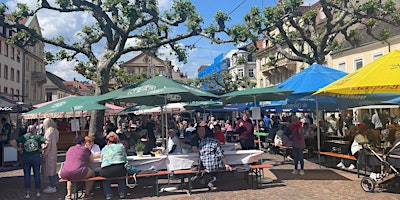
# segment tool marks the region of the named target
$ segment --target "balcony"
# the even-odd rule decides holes
[[[40,82],[43,83],[41,84],[46,83],[46,78],[47,78],[45,73],[41,72],[33,72],[32,71],[31,76],[32,81]]]

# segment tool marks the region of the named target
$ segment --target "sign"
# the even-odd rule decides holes
[[[11,107],[0,107],[0,111],[13,111],[13,108]]]
[[[256,119],[257,120],[261,119],[261,108],[259,107],[252,107],[251,112],[252,110],[252,119]]]

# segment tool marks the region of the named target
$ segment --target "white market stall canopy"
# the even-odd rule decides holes
[[[164,113],[169,113],[169,114],[173,113],[190,112],[192,111],[188,111],[183,107],[188,104],[186,103],[170,103],[166,105],[164,109]],[[134,114],[139,115],[146,115],[161,114],[161,107],[156,107],[154,108],[142,110],[133,111]]]

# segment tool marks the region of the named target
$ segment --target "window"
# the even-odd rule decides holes
[[[238,76],[243,77],[244,75],[244,70],[242,69],[238,69]]]
[[[0,55],[2,52],[2,40],[0,40]]]
[[[338,65],[338,70],[345,72],[346,72],[346,63],[344,62],[339,62]]]
[[[30,72],[30,60],[28,57],[26,60],[26,71],[29,72]]]
[[[8,45],[9,44],[5,43],[5,47],[4,54],[7,58],[8,56]]]
[[[363,59],[361,58],[358,58],[354,59],[354,64],[355,70],[357,70],[363,67]]]
[[[22,60],[20,58],[21,54],[20,56],[20,50],[17,50],[17,61],[18,63]]]
[[[6,65],[4,65],[4,74],[3,75],[4,79],[6,79],[7,81],[8,77],[8,66]]]
[[[20,90],[18,89],[16,89],[16,96],[17,94],[19,98],[20,92]]]
[[[15,81],[15,77],[14,68],[11,68],[10,73],[10,79],[11,81]]]
[[[12,88],[10,88],[10,94],[14,95],[14,89]]]
[[[46,95],[46,101],[52,101],[52,93],[51,92],[47,92]]]
[[[15,49],[14,47],[11,47],[11,59],[13,59],[14,61],[15,51],[14,53]]]
[[[4,86],[3,93],[7,94],[8,93],[8,89],[9,88],[5,87]]]
[[[17,70],[16,77],[16,82],[18,82],[19,84],[20,80],[20,70]]]
[[[38,71],[37,68],[37,63],[38,62],[34,61],[34,65],[33,72],[37,72]]]
[[[254,77],[254,69],[249,69],[248,73],[249,71],[249,77],[252,78]]]
[[[374,53],[373,56],[373,60],[375,60],[384,55],[383,54],[382,52],[377,52],[379,53]]]
[[[26,80],[26,83],[25,88],[26,86],[25,92],[25,96],[29,98],[29,92],[30,88],[31,88],[29,84],[29,80]]]

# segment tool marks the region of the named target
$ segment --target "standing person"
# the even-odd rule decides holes
[[[338,117],[338,129],[340,136],[344,136],[345,135],[343,131],[344,125],[344,120],[342,114],[339,114]]]
[[[75,143],[76,145],[69,148],[66,154],[66,158],[60,173],[60,177],[64,179],[71,180],[77,180],[86,179],[94,176],[94,173],[88,166],[89,163],[93,162],[94,158],[90,150],[85,147],[85,138],[81,136],[75,138]],[[88,198],[92,197],[91,190],[93,185],[93,181],[86,181],[85,186],[85,191],[84,198]],[[65,199],[71,199],[72,189],[72,182],[67,180],[67,194]]]
[[[142,121],[142,127],[147,130],[149,145],[155,147],[156,147],[156,138],[154,130],[155,126],[155,124],[150,120],[149,120],[147,116],[143,116]]]
[[[127,157],[126,153],[125,148],[119,141],[118,135],[114,132],[111,132],[106,136],[107,144],[102,150],[101,153],[101,165],[100,176],[108,178],[117,177],[121,177],[126,176],[126,171],[125,164],[127,161]],[[107,180],[102,182],[105,195],[107,200],[109,200],[113,198],[111,187],[111,181]],[[126,185],[125,179],[119,179],[118,184],[119,198],[122,199],[125,197]]]
[[[222,168],[228,170],[232,170],[231,166],[228,163],[225,158],[223,154],[223,151],[218,140],[214,138],[211,134],[206,134],[206,131],[198,131],[198,135],[201,141],[200,140],[199,148],[200,158],[202,166],[205,168],[206,172],[210,174],[211,175],[211,179],[208,183],[207,185],[209,189],[209,190],[213,190],[214,183],[217,179],[217,175],[213,172],[215,171]]]
[[[373,110],[376,112],[372,115],[371,121],[374,126],[375,129],[377,130],[381,130],[383,129],[383,125],[380,119],[380,117],[378,113],[378,110],[377,109]]]
[[[339,134],[337,132],[337,121],[334,114],[331,114],[331,115],[327,122],[327,133],[330,135],[335,135]]]
[[[44,129],[45,133],[44,136],[48,142],[48,146],[44,149],[42,158],[43,162],[42,173],[43,171],[44,176],[48,177],[49,179],[49,186],[42,191],[45,193],[54,193],[57,191],[56,188],[57,166],[57,143],[59,139],[59,132],[57,129],[53,120],[49,118],[46,118],[43,122]]]
[[[289,124],[290,131],[291,129],[292,146],[293,148],[292,153],[294,161],[294,170],[290,173],[294,174],[297,174],[304,175],[304,165],[303,150],[305,147],[304,129],[302,128],[301,123],[296,116],[292,116],[291,121],[292,119],[290,126]],[[300,164],[300,170],[298,170],[298,164]]]
[[[34,126],[29,126],[26,133],[15,140],[10,140],[10,144],[19,151],[22,155],[22,161],[24,176],[25,198],[30,198],[31,180],[31,168],[33,169],[35,186],[36,192],[36,196],[39,197],[41,196],[40,191],[41,186],[40,169],[41,161],[40,156],[40,152],[41,144],[47,143],[46,139],[42,136],[38,135],[34,132],[35,130]]]
[[[269,115],[266,113],[265,112],[263,120],[264,124],[264,131],[267,133],[269,133],[269,130],[272,124],[271,121],[270,115]]]
[[[3,145],[7,144],[10,140],[11,134],[11,128],[12,130],[11,124],[7,122],[7,119],[3,117],[2,119],[1,117],[1,124],[3,125],[1,130],[0,139],[0,159],[3,160]]]
[[[234,133],[233,134],[233,129],[231,124],[229,120],[226,120],[225,125],[226,135],[226,139],[228,142],[232,142],[232,137]]]
[[[245,111],[241,119],[239,119],[236,125],[235,130],[239,135],[240,143],[243,150],[254,149],[255,145],[254,144],[254,127],[252,122],[250,119],[250,113],[247,111]]]

